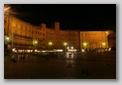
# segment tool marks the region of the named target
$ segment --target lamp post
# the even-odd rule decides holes
[[[67,46],[67,42],[64,42],[63,45],[66,46]]]
[[[52,48],[53,43],[52,42],[48,42],[49,49],[53,49]]]
[[[65,52],[66,50],[66,46],[69,44],[66,42],[63,43],[64,49]]]
[[[83,46],[83,47],[85,51],[87,47],[87,43],[85,42],[84,41]]]
[[[7,35],[5,38],[6,43],[9,43],[10,41],[10,39]]]
[[[7,36],[5,36],[4,41],[4,45],[5,43],[4,48],[4,52],[7,53],[8,53],[8,52],[10,49],[9,45],[10,41],[10,38]]]
[[[86,49],[87,44],[85,41],[83,44],[84,49],[85,47]]]
[[[38,42],[37,40],[33,40],[33,51],[34,53],[37,46]]]
[[[11,52],[13,52],[14,46],[14,35],[13,30],[14,30],[11,26],[12,18],[14,18],[10,15],[11,11],[10,12],[11,7],[9,6],[7,7],[5,7],[4,10],[4,15],[6,15],[7,21],[7,30],[6,28],[7,32],[7,35],[10,39],[11,45]]]
[[[104,47],[105,49],[106,44],[104,41],[102,44],[103,49]]]

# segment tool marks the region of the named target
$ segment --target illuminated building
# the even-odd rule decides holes
[[[83,49],[87,50],[102,49],[108,48],[114,46],[115,46],[116,42],[114,41],[116,40],[111,37],[113,37],[115,38],[115,35],[113,36],[114,32],[113,34],[111,31],[87,31],[69,30],[60,30],[60,24],[59,22],[55,22],[53,23],[51,28],[46,27],[46,24],[42,23],[38,26],[34,26],[31,24],[23,21],[14,17],[5,14],[4,17],[4,48],[9,50],[12,51],[12,49],[16,49],[19,52],[31,52],[35,50],[36,51],[46,49],[65,49],[68,47],[72,47],[75,49],[81,50]]]
[[[108,48],[108,39],[107,35],[108,37],[107,31],[81,31],[80,34],[80,39],[81,49],[84,49],[90,51],[88,50],[92,50],[99,49]]]
[[[32,25],[28,23],[18,19],[9,15],[5,15],[4,18],[4,41],[5,45],[3,46],[7,47],[4,49],[8,49],[8,46],[11,48],[8,50],[12,51],[10,50],[15,48],[19,51],[23,51],[27,50],[32,49],[32,33],[33,25]],[[10,38],[9,39],[9,43],[6,43],[6,37]]]
[[[45,49],[45,42],[46,44],[45,39],[46,41],[45,34],[46,24],[42,23],[42,24],[39,25],[41,26],[34,26],[33,29],[33,33],[32,31],[33,37],[33,49],[39,49],[37,50]]]
[[[46,28],[46,42],[49,43],[47,42],[52,42],[52,48],[58,49],[63,48],[65,48],[65,46],[73,46],[74,48],[78,48],[79,46],[79,31],[73,31],[67,30],[63,31],[65,30],[60,30],[60,23],[58,22],[54,22],[53,24],[53,28]],[[47,49],[49,47],[47,44]]]

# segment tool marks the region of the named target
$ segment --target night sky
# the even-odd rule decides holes
[[[51,28],[51,23],[56,21],[59,22],[60,22],[60,26],[62,30],[79,30],[83,31],[92,30],[116,30],[116,5],[114,4],[96,4],[11,4],[11,10],[10,14],[13,16],[37,26],[41,23],[46,23],[47,25],[47,27]]]

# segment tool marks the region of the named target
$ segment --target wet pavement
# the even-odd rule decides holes
[[[5,56],[4,59],[4,78],[7,79],[116,79],[116,56],[115,52],[101,53],[97,53],[97,54],[93,52],[86,52],[84,53],[61,53],[54,55],[47,55],[45,56],[40,54],[36,55],[30,54],[26,55],[25,53],[22,58],[22,54],[17,54],[13,55],[15,56],[14,58],[16,62],[13,62],[11,58],[11,56]]]

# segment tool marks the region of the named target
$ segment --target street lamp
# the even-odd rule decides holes
[[[66,41],[65,43],[64,41],[63,46],[67,46],[68,45]]]
[[[8,47],[10,43],[9,44],[10,40],[10,36],[11,38],[11,52],[13,48],[13,33],[11,37],[10,33],[11,31],[9,27],[10,23],[9,19],[10,17],[10,13],[9,15],[10,9],[12,7],[8,6],[9,7],[4,6],[4,15],[7,15],[5,16],[6,18],[5,19],[7,20],[7,24],[4,25],[8,25],[4,28],[6,31],[4,31],[4,37],[6,34],[5,40],[7,44],[7,49]],[[10,49],[9,48],[9,50],[10,50]]]
[[[86,49],[87,44],[85,41],[83,44],[84,49],[85,47]]]
[[[9,37],[8,37],[5,39],[9,40]]]
[[[66,42],[63,43],[64,49],[65,52],[66,50],[66,46],[69,44]]]
[[[52,46],[52,42],[48,42],[48,45],[51,46]]]
[[[7,17],[7,24],[6,25],[7,25],[7,28],[4,28],[5,31],[4,32],[5,41],[4,44],[5,46],[4,49],[5,49],[5,51],[7,54],[8,50],[11,50],[9,49],[9,42],[10,42],[10,38],[9,38],[9,9],[10,9],[10,7],[6,7],[4,8],[4,16],[5,14],[8,15]],[[5,30],[5,29],[7,29]],[[6,30],[8,30],[6,31]],[[7,35],[6,34],[7,34]],[[6,35],[6,36],[5,36]],[[5,44],[6,44],[6,45]]]
[[[11,41],[10,40],[10,39],[7,35],[5,38],[6,43],[7,42]]]
[[[11,51],[9,51],[10,49],[10,44],[9,46],[10,42],[10,38],[7,36],[5,36],[4,41],[4,52],[7,53]]]
[[[33,43],[37,44],[39,42],[36,41]]]
[[[33,51],[35,49],[37,44],[38,44],[38,41],[37,40],[33,40]]]
[[[102,44],[103,48],[107,45],[106,44],[104,41]]]
[[[48,44],[50,48],[50,50],[53,44],[52,42],[48,42]]]
[[[82,44],[83,46],[84,52],[87,47],[88,43],[86,42],[83,42]]]
[[[38,41],[37,40],[33,40],[33,45],[37,45],[38,43]]]
[[[10,38],[7,36],[5,36],[5,43],[8,45],[10,41]]]

